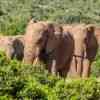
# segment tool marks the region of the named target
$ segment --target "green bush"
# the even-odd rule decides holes
[[[99,90],[100,92],[100,87],[96,88],[100,83],[97,83],[96,80],[92,79],[89,79],[85,80],[67,80],[67,82],[61,81],[60,81],[56,84],[55,91],[57,92],[55,92],[58,96],[58,100],[99,100],[100,99],[100,95]]]
[[[95,59],[95,60],[92,65],[91,72],[91,76],[98,77],[100,77],[100,53],[98,49],[98,53]]]
[[[9,0],[0,0],[0,33],[2,33],[8,35],[23,34],[25,30],[26,25],[29,19],[32,17],[37,20],[52,20],[61,23],[91,23],[100,24],[100,9],[99,11],[100,4],[100,0],[65,0]]]
[[[7,61],[5,55],[1,53],[0,54],[0,92],[0,100],[99,100],[100,98],[100,80],[98,79],[93,78],[85,79],[64,79],[58,76],[53,76],[47,72],[48,71],[44,69],[44,65],[34,65],[36,66],[30,65],[26,65],[22,63],[15,60]],[[2,59],[4,60],[1,60]]]

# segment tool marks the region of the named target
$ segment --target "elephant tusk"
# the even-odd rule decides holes
[[[33,62],[33,66],[34,65],[40,64],[38,63],[40,62],[38,57],[37,56]]]
[[[52,64],[51,71],[54,76],[56,73],[56,61],[57,60],[53,59]]]

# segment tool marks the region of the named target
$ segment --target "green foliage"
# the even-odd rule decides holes
[[[9,35],[22,34],[24,33],[26,24],[28,20],[32,17],[35,19],[40,20],[51,20],[62,23],[91,23],[100,24],[100,9],[99,11],[100,4],[100,0],[9,0],[0,0],[0,33]]]
[[[30,3],[32,2],[27,1],[29,2],[25,2],[28,0],[9,0],[11,1],[7,0],[0,0],[0,32],[8,35],[12,35],[19,34],[23,32],[24,32],[24,28],[27,21],[30,15],[30,9],[31,11],[30,6],[31,8]]]
[[[4,54],[1,51],[0,56],[0,94],[0,100],[99,100],[100,98],[100,80],[94,79],[96,78],[84,79],[76,79],[78,80],[72,79],[62,79],[61,77],[57,76],[53,76],[48,73],[47,70],[44,70],[44,65],[34,65],[36,66],[30,65],[26,65],[22,63],[15,60],[8,61]]]
[[[100,97],[99,94],[100,96],[99,91],[100,91],[99,88],[100,90],[99,86],[96,90],[97,84],[97,82],[93,79],[86,79],[84,80],[67,80],[66,83],[63,81],[59,81],[56,85],[55,89],[56,93],[58,96],[59,100],[99,100]],[[98,91],[98,95],[94,94]]]
[[[98,53],[93,64],[92,63],[92,67],[91,71],[92,75],[90,76],[99,77],[100,77],[100,51],[99,53],[100,48],[98,51]]]

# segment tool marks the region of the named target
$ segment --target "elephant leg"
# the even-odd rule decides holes
[[[82,76],[84,78],[89,77],[91,67],[91,63],[89,59],[84,59],[83,63],[83,67]]]
[[[80,78],[81,75],[82,69],[82,58],[80,57],[76,57],[77,63],[76,61],[77,65],[77,74]]]
[[[69,69],[67,76],[70,77],[76,77],[77,75],[77,68],[76,70],[77,66],[76,57],[73,56],[72,60],[69,66],[70,66]]]

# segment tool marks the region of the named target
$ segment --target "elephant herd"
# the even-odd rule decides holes
[[[26,30],[24,35],[12,36],[0,36],[0,49],[3,49],[9,59],[13,59],[15,56],[18,60],[22,60],[24,63],[29,64],[35,64],[42,60],[44,62],[47,64],[48,71],[53,74],[58,74],[63,77],[67,77],[65,76],[72,77],[81,77],[86,78],[84,77],[89,77],[91,68],[91,65],[94,60],[97,53],[98,47],[100,43],[100,28],[94,25],[87,24],[89,25],[83,24],[58,24],[53,22],[45,21],[33,21],[33,19],[31,19],[28,23],[26,27]]]

